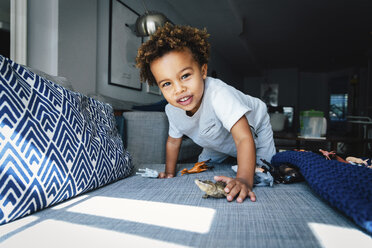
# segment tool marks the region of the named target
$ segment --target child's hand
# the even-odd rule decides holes
[[[250,188],[245,180],[238,178],[232,178],[224,176],[216,176],[213,178],[217,181],[222,181],[226,183],[225,192],[228,193],[227,197],[226,197],[228,201],[232,201],[237,195],[237,201],[238,203],[242,203],[246,197],[249,197],[252,202],[256,202],[256,197],[254,193],[251,188]]]
[[[172,178],[176,175],[170,173],[162,172],[160,172],[158,178]]]

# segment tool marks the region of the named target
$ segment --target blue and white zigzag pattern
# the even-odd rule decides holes
[[[127,176],[131,173],[132,165],[130,156],[124,148],[121,138],[117,131],[113,111],[111,106],[66,89],[33,73],[22,66],[17,64],[6,58],[0,56],[0,225],[11,221],[113,181]]]

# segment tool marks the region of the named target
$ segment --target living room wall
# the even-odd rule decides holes
[[[31,67],[45,72],[52,75],[58,75],[58,9],[58,0],[37,0],[35,1],[29,1],[27,7],[27,65]]]
[[[109,17],[109,1],[85,0],[76,1],[72,0],[34,0],[28,2],[28,65],[52,74],[56,74],[67,77],[72,83],[76,90],[85,94],[97,93],[123,100],[131,101],[139,103],[151,103],[160,100],[161,96],[146,93],[146,87],[141,91],[132,90],[108,84],[108,45]],[[268,75],[266,79],[271,83],[279,83],[279,104],[294,106],[299,110],[314,108],[326,111],[327,101],[327,83],[329,78],[342,76],[351,77],[353,73],[351,69],[326,73],[309,73],[301,72],[296,68],[270,70],[264,73]],[[260,84],[265,82],[265,77],[244,77],[234,72],[232,68],[226,63],[216,50],[212,50],[209,68],[209,74],[213,70],[218,71],[218,77],[249,94],[260,97]],[[179,11],[175,9],[164,1],[147,1],[147,8],[160,11],[167,15],[174,22],[180,24],[188,24],[180,18]],[[144,13],[141,1],[132,0],[124,0],[124,2],[139,13]]]
[[[96,93],[96,76],[97,46],[97,0],[81,0],[77,1],[73,0],[59,0],[59,17],[58,32],[59,36],[58,43],[58,71],[59,75],[63,75],[71,81],[76,90],[84,94]]]
[[[34,0],[28,2],[28,65],[53,75],[65,76],[71,83],[75,90],[85,94],[99,94],[121,100],[139,103],[151,103],[159,101],[162,96],[146,93],[146,85],[142,86],[142,91],[133,90],[108,84],[109,6],[110,0],[81,0],[77,1],[71,0]],[[217,52],[212,49],[209,71],[216,70],[220,78],[238,88],[243,86],[243,76],[234,71]],[[175,24],[188,24],[178,16],[178,11],[164,1],[148,2],[148,8],[162,12],[170,18]],[[123,0],[123,2],[139,13],[144,13],[144,9],[141,1],[131,0]]]
[[[97,42],[97,0],[35,0],[28,1],[27,8],[27,65],[31,67],[45,72],[52,75],[57,75],[65,77],[71,82],[75,90],[84,94],[88,94],[96,91],[96,62],[97,58],[96,54]]]
[[[296,120],[298,125],[299,111],[313,109],[323,111],[326,117],[329,110],[328,84],[332,79],[343,78],[349,81],[355,73],[355,68],[346,68],[342,70],[314,73],[316,72],[302,72],[296,68],[287,68],[285,69],[275,69],[263,71],[263,77],[246,77],[244,81],[244,92],[256,97],[261,98],[261,84],[278,84],[279,89],[278,98],[278,105],[285,106],[293,106],[295,109]],[[367,72],[366,68],[359,68],[358,75],[360,84],[367,82]],[[360,100],[364,92],[357,92],[357,106],[358,112],[353,115],[365,115],[362,111]]]
[[[109,1],[98,1],[98,26],[97,61],[97,92],[100,94],[113,97],[117,99],[140,103],[152,103],[160,100],[163,97],[152,94],[146,92],[146,85],[142,85],[142,91],[128,89],[108,84],[108,61],[109,39]],[[237,74],[224,60],[217,52],[212,49],[211,58],[209,65],[209,75],[212,70],[216,70],[219,77],[236,87],[241,87],[244,79],[242,75]],[[163,13],[176,24],[188,24],[179,17],[182,16],[176,13],[181,10],[176,10],[165,1],[157,1],[156,4],[152,1],[148,1],[146,2],[148,10],[155,10]],[[145,11],[141,1],[131,0],[123,0],[123,2],[138,13],[142,14]]]

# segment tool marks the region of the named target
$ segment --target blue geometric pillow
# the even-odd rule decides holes
[[[122,140],[117,131],[112,107],[76,92],[70,91],[46,79],[35,74],[6,58],[0,56],[0,224],[3,224],[106,184],[129,175],[133,168],[130,156],[123,146]]]

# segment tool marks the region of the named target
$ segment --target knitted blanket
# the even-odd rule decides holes
[[[276,167],[283,163],[289,163],[298,167],[305,179],[315,192],[318,194],[332,206],[335,207],[348,216],[358,225],[365,229],[372,235],[372,169],[360,166],[339,162],[335,160],[326,160],[323,156],[310,152],[287,151],[276,154],[272,159],[272,165]]]

